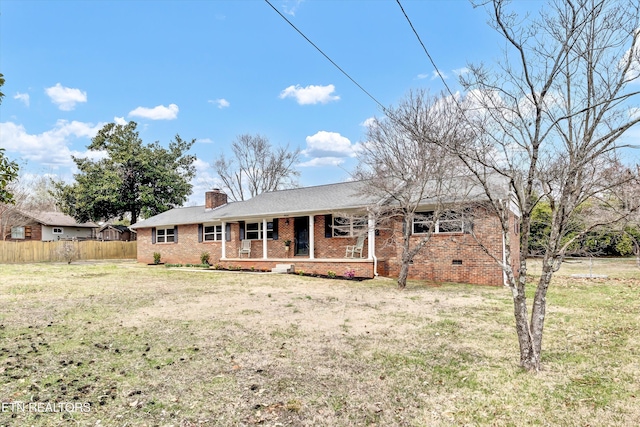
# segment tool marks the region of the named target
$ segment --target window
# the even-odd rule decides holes
[[[222,225],[214,225],[212,226],[204,226],[203,231],[203,241],[222,241]]]
[[[255,223],[246,223],[245,228],[245,239],[250,240],[263,240],[263,222],[257,222]],[[273,239],[274,235],[274,222],[272,221],[266,224],[267,239]]]
[[[471,228],[471,224],[469,220],[469,215],[454,211],[448,210],[440,213],[434,225],[434,212],[432,211],[420,212],[416,213],[413,223],[413,234],[425,234],[430,232],[437,233],[457,233],[470,232]]]
[[[359,216],[353,216],[349,217],[333,217],[332,233],[332,237],[348,237],[360,235],[366,228],[367,221],[365,217]]]
[[[63,228],[55,227],[54,227],[52,231],[52,234],[63,234]]]
[[[11,230],[11,238],[14,239],[25,239],[25,227],[12,227]]]
[[[157,229],[156,236],[158,244],[159,243],[170,243],[175,241],[175,232],[173,227],[171,228],[161,229]]]

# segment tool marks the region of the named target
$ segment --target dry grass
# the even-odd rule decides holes
[[[236,426],[240,425],[283,426],[350,426],[354,425],[410,426],[490,425],[613,426],[640,425],[640,322],[640,274],[621,263],[621,275],[609,273],[611,279],[586,280],[560,275],[551,288],[545,339],[544,370],[537,375],[521,372],[517,366],[517,350],[509,292],[501,288],[454,285],[435,286],[413,281],[405,291],[396,291],[394,281],[383,279],[359,282],[279,275],[172,270],[126,263],[1,265],[0,269],[0,401],[5,402],[90,402],[90,412],[0,412],[0,426],[112,425],[123,426]],[[619,271],[610,263],[607,271]]]

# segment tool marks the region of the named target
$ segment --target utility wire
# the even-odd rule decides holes
[[[438,76],[443,83],[446,88],[448,92],[457,104],[457,101],[455,97],[442,75],[421,39],[415,28],[412,23],[412,22],[405,11],[400,1],[401,0],[396,0],[397,3],[418,40],[429,60],[435,69]]]
[[[386,112],[387,110],[377,99],[366,90],[358,83],[326,54],[315,44],[303,33],[268,0],[264,1],[277,13],[294,29],[308,42],[326,58],[330,62],[362,91],[376,103],[380,106],[382,110]]]

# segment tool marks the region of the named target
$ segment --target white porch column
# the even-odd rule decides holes
[[[222,229],[221,254],[221,258],[224,259],[226,258],[226,223],[222,221]]]
[[[375,221],[370,213],[368,217],[368,259],[370,260],[374,258],[375,250]]]
[[[314,260],[315,256],[314,254],[315,250],[315,244],[314,239],[315,241],[314,230],[314,215],[309,215],[309,258]]]
[[[263,259],[267,259],[268,258],[267,253],[267,223],[266,219],[263,219],[262,224],[262,230],[263,242],[262,240],[263,246]]]

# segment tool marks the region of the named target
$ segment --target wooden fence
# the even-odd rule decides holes
[[[67,261],[69,256],[74,260],[126,259],[137,259],[137,249],[136,242],[110,241],[60,241],[50,242],[32,241],[24,242],[0,241],[0,263],[25,263],[38,262]]]

